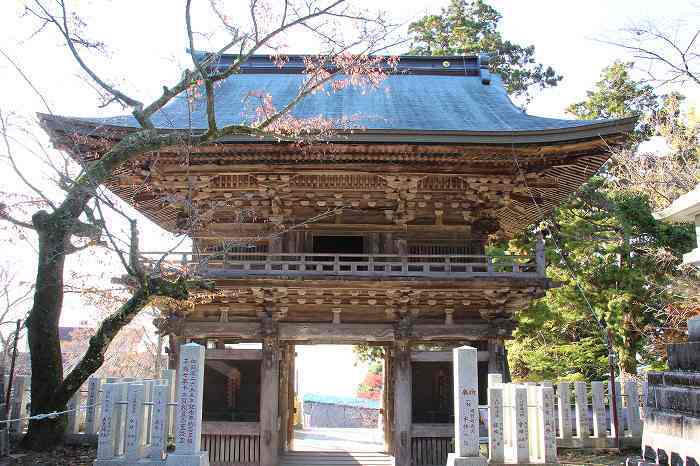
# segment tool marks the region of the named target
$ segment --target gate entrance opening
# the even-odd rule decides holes
[[[385,442],[384,404],[383,400],[385,380],[383,361],[370,363],[358,361],[351,345],[296,345],[295,350],[294,372],[293,393],[294,412],[287,450],[301,451],[385,452],[387,448]]]

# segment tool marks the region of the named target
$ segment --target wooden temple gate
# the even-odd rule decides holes
[[[387,350],[384,413],[386,448],[398,465],[442,463],[449,446],[450,414],[440,408],[447,375],[440,353],[419,351],[469,343],[482,351],[484,372],[504,373],[503,343],[515,327],[513,315],[552,286],[545,276],[544,248],[540,240],[524,256],[503,251],[489,255],[488,242],[509,238],[538,221],[570,195],[608,160],[610,148],[624,143],[637,120],[574,121],[530,116],[512,104],[499,77],[490,73],[488,55],[449,57],[401,57],[397,70],[371,91],[344,85],[312,94],[291,111],[296,119],[323,117],[339,122],[357,114],[357,127],[340,129],[327,137],[298,144],[270,136],[232,134],[208,145],[164,148],[123,164],[106,183],[108,188],[166,230],[191,236],[193,249],[162,260],[161,253],[150,256],[159,272],[165,268],[215,280],[217,292],[198,300],[192,309],[169,308],[160,331],[169,336],[173,364],[180,344],[191,340],[206,344],[204,443],[214,464],[275,466],[290,444],[294,344],[330,343],[383,345]],[[241,124],[241,106],[263,81],[278,108],[293,100],[305,80],[305,56],[287,56],[282,66],[263,55],[251,57],[215,91],[219,126]],[[131,116],[81,119],[43,114],[40,119],[55,145],[83,163],[92,163],[139,125]],[[184,138],[207,129],[206,105],[177,98],[152,119],[157,130],[182,132]],[[225,54],[210,61],[212,71],[234,64],[239,57]],[[233,345],[256,342],[263,348],[243,349]],[[431,383],[430,406],[421,405]]]
[[[203,438],[203,445],[209,452],[211,463],[224,465],[278,465],[286,452],[292,451],[294,407],[294,364],[295,346],[299,344],[368,342],[385,347],[385,381],[382,411],[385,445],[385,452],[394,457],[397,464],[430,465],[443,464],[453,447],[452,382],[452,351],[423,351],[412,348],[419,342],[399,337],[391,329],[365,325],[337,324],[334,331],[317,338],[309,337],[308,326],[279,323],[276,334],[264,338],[263,349],[235,349],[215,348],[225,335],[234,335],[238,340],[259,338],[261,330],[253,325],[186,325],[184,333],[193,336],[182,339],[207,345],[206,357]],[[258,413],[248,413],[248,420],[212,420],[222,400],[210,396],[213,388],[215,392],[245,399],[247,390],[256,391],[258,399]],[[441,347],[459,346],[466,343],[483,348],[478,354],[481,374],[503,369],[501,349],[503,340],[497,337],[483,340],[441,341]],[[237,386],[233,388],[227,383],[217,383],[209,377],[213,374],[225,372],[237,366],[242,370],[228,371]],[[244,380],[241,376],[253,362],[259,369],[259,379]],[[219,338],[197,338],[197,329]],[[416,332],[427,332],[426,326],[417,326]],[[246,413],[237,413],[234,417],[244,418]],[[227,329],[239,327],[237,332]],[[464,335],[463,327],[459,332]]]

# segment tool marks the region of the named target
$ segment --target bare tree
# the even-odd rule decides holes
[[[678,197],[694,189],[700,178],[700,158],[697,153],[700,142],[700,121],[691,117],[680,108],[681,96],[672,94],[663,98],[663,104],[659,110],[643,117],[649,120],[649,124],[655,129],[655,133],[662,138],[665,144],[660,151],[643,150],[636,147],[626,147],[612,150],[614,164],[610,165],[619,189],[643,194],[648,197],[654,210],[660,210],[666,207]]]
[[[237,2],[234,15],[227,14],[218,1],[210,0],[209,6],[219,22],[216,33],[195,30],[191,0],[185,2],[185,22],[192,65],[180,75],[174,85],[164,86],[162,94],[151,102],[144,102],[129,94],[89,64],[91,53],[103,49],[103,43],[87,38],[79,10],[71,10],[66,0],[33,0],[26,3],[27,16],[37,22],[40,31],[53,31],[63,39],[69,56],[82,70],[91,84],[101,93],[102,105],[116,104],[130,109],[140,128],[127,134],[117,143],[105,142],[104,153],[96,161],[81,153],[77,142],[72,154],[81,165],[77,176],[58,175],[64,194],[58,200],[47,195],[21,171],[16,171],[44,208],[32,212],[30,221],[21,217],[8,202],[0,203],[0,216],[18,228],[35,230],[38,240],[38,263],[33,305],[26,321],[32,368],[32,414],[62,410],[72,395],[104,361],[105,353],[117,333],[142,309],[157,297],[185,300],[192,299],[192,287],[210,288],[211,284],[182,273],[171,273],[167,267],[148,268],[140,260],[137,223],[124,215],[101,186],[114,170],[126,162],[165,147],[181,146],[186,149],[210,143],[228,135],[263,135],[295,141],[330,131],[338,123],[320,120],[302,121],[291,116],[290,111],[304,98],[321,89],[339,92],[349,85],[374,85],[383,78],[385,67],[371,54],[381,49],[391,29],[381,14],[373,15],[351,9],[345,0],[283,0],[277,1],[251,0],[245,9]],[[64,379],[57,329],[62,308],[64,291],[64,266],[67,255],[99,243],[116,252],[126,272],[130,295],[120,308],[104,319],[91,339],[85,355]],[[278,109],[267,92],[250,96],[257,101],[255,116],[249,123],[220,125],[216,115],[216,84],[227,79],[235,79],[243,63],[255,53],[278,50],[293,29],[313,34],[325,51],[305,61],[305,77],[295,96]],[[181,95],[206,101],[207,130],[158,131],[152,118],[173,99]],[[52,449],[62,440],[65,419],[31,420],[23,445],[35,450]],[[130,223],[128,238],[118,238],[107,226],[104,210],[110,210]],[[198,37],[224,38],[209,54],[196,54]],[[218,67],[220,55],[232,51],[236,58],[228,65]],[[30,86],[32,82],[18,69]]]
[[[698,43],[700,39],[700,29],[697,22],[692,20],[688,22],[678,21],[673,24],[661,25],[648,21],[622,29],[619,39],[613,40],[603,40],[603,42],[619,47],[629,52],[632,56],[646,72],[649,80],[660,86],[671,84],[680,85],[690,82],[697,86],[700,85],[700,49]]]
[[[0,365],[6,365],[7,358],[11,355],[11,350],[14,342],[15,334],[15,326],[17,319],[23,318],[28,310],[33,290],[33,286],[20,280],[16,271],[17,267],[10,264],[2,264],[0,267],[0,345],[2,346],[0,354]]]

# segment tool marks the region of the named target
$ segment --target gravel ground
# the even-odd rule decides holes
[[[10,458],[0,459],[0,466],[31,465],[54,466],[91,466],[95,457],[96,449],[92,447],[65,446],[50,453],[36,453],[19,450],[14,450]],[[620,455],[616,452],[595,452],[567,449],[560,449],[558,453],[559,462],[563,466],[573,465],[580,466],[624,466],[627,457],[638,457],[638,450],[624,451]]]
[[[620,453],[612,451],[609,452],[599,451],[594,452],[590,451],[570,449],[560,449],[558,452],[558,457],[560,464],[565,465],[617,466],[624,465],[627,458],[639,458],[639,449],[624,451]]]
[[[93,447],[64,446],[66,447],[61,447],[50,453],[41,453],[27,452],[20,449],[16,449],[10,454],[9,458],[0,459],[0,466],[30,465],[73,466],[90,466],[95,458],[97,450]]]

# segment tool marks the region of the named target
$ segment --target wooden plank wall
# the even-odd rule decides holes
[[[448,453],[454,452],[454,446],[453,439],[449,437],[412,437],[411,442],[411,454],[413,462],[416,466],[441,466],[446,465]]]
[[[202,434],[202,448],[208,451],[210,466],[258,466],[260,463],[260,435],[206,434]]]

